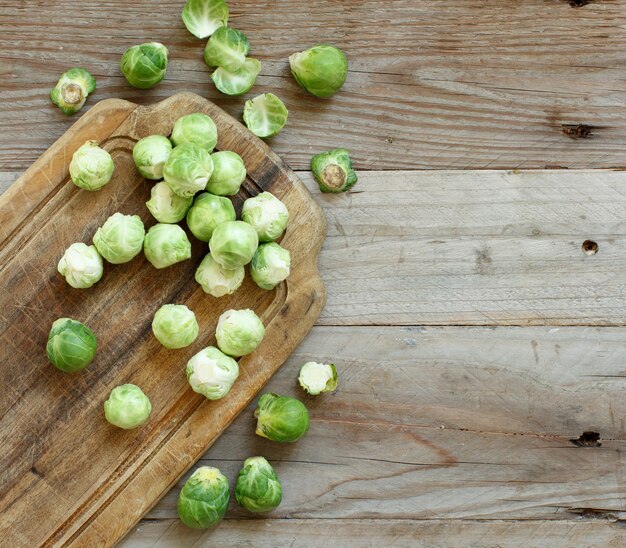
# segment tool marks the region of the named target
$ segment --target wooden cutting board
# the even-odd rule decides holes
[[[266,144],[214,104],[194,94],[182,93],[147,108],[121,100],[106,100],[93,107],[0,198],[0,530],[0,537],[15,546],[58,545],[96,546],[114,544],[174,485],[260,390],[308,332],[325,303],[325,290],[317,270],[317,257],[327,229],[324,216],[300,180]],[[282,243],[292,254],[292,273],[274,292],[261,290],[248,278],[234,296],[217,299],[205,294],[194,279],[195,269],[209,247],[191,236],[193,259],[156,271],[142,255],[123,265],[106,265],[103,279],[90,290],[72,289],[56,271],[57,262],[71,242],[90,242],[95,231],[114,211],[140,215],[147,226],[155,224],[145,206],[152,184],[136,173],[131,152],[136,140],[153,133],[168,135],[177,117],[202,111],[212,117],[219,130],[218,149],[235,151],[243,157],[249,175],[234,203],[239,214],[244,199],[267,189],[285,202],[290,212],[290,223]],[[184,372],[187,360],[205,346],[215,344],[214,333],[219,314],[230,308],[254,308],[266,326],[266,338],[256,351],[240,360],[241,375],[227,398],[212,402],[190,390]],[[45,346],[52,321],[67,316],[83,322],[95,331],[99,345],[96,360],[82,373],[70,375],[57,371],[46,359]],[[112,182],[98,193],[78,189],[69,180],[68,168],[73,152],[88,139],[97,139],[112,154],[116,167]],[[201,333],[194,345],[180,350],[167,350],[154,339],[150,326],[154,312],[165,303],[185,303],[196,313]],[[109,425],[103,417],[103,404],[112,388],[122,383],[137,383],[150,398],[154,409],[147,425],[127,432]],[[250,436],[254,436],[254,419],[250,419]]]

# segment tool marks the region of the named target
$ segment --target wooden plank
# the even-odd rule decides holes
[[[239,0],[231,3],[231,24],[246,32],[263,69],[255,88],[246,97],[271,90],[283,98],[291,112],[288,127],[271,145],[293,168],[307,168],[312,153],[338,145],[352,148],[359,169],[456,168],[544,168],[547,164],[581,168],[624,166],[624,134],[626,130],[626,81],[624,77],[626,11],[621,2],[595,2],[573,9],[567,0],[490,1],[486,0],[421,0],[320,2]],[[70,17],[62,1],[5,0],[0,11],[0,118],[0,166],[20,171],[34,161],[72,122],[49,103],[48,93],[63,70],[82,64],[97,76],[98,89],[86,108],[103,98],[116,97],[149,104],[184,89],[210,97],[235,117],[242,115],[243,99],[222,97],[210,83],[209,71],[202,61],[203,42],[189,35],[180,21],[181,0],[162,1],[155,16],[153,0],[73,2]],[[305,94],[289,76],[287,55],[321,41],[333,42],[345,49],[351,62],[346,88],[332,100],[320,101]],[[170,48],[171,61],[165,81],[152,91],[130,89],[117,69],[121,54],[130,44],[160,40]],[[574,131],[579,124],[590,126],[591,136],[584,127]]]

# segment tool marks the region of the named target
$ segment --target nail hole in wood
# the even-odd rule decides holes
[[[598,244],[594,241],[590,240],[585,240],[582,245],[582,250],[586,255],[590,256],[594,255],[598,252],[599,248]]]
[[[592,1],[590,0],[567,0],[569,1],[569,5],[573,7],[582,7],[590,3]]]
[[[586,431],[579,438],[575,439],[568,440],[573,444],[578,447],[601,447],[600,438],[600,434],[596,432]]]

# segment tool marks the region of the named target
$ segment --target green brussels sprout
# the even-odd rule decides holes
[[[193,202],[193,197],[181,197],[174,193],[171,189],[164,181],[155,184],[151,190],[151,198],[146,203],[147,208],[155,219],[161,223],[171,224],[179,222],[185,217]]]
[[[210,154],[207,150],[196,144],[192,143],[186,143],[175,147],[164,166],[163,171],[164,179],[173,192],[182,197],[191,197],[199,191],[204,190],[213,171],[213,162]]]
[[[258,246],[258,236],[255,230],[249,225],[242,221],[229,221],[220,224],[215,228],[209,242],[209,246],[211,254],[215,260],[226,269],[234,269],[249,263],[254,255]]]
[[[229,310],[223,313],[219,318],[216,332],[217,343],[220,350],[226,354],[235,357],[239,357],[250,353],[254,351],[262,341],[265,334],[265,329],[263,324],[255,312],[249,309],[243,310]]]
[[[304,404],[295,398],[270,393],[266,393],[260,397],[255,414],[257,421],[256,434],[276,442],[287,443],[296,441],[306,434],[309,428],[309,414]]]
[[[253,87],[257,77],[261,70],[261,62],[253,58],[247,58],[242,66],[238,69],[233,71],[229,71],[219,66],[213,73],[211,77],[216,87],[221,93],[232,96],[242,95],[247,92]]]
[[[272,137],[280,133],[287,121],[288,117],[288,110],[282,101],[275,95],[271,93],[265,93],[245,102],[243,118],[246,125],[250,131],[259,137],[264,138]]]
[[[103,272],[103,261],[101,256],[94,245],[88,246],[83,243],[74,243],[68,247],[59,262],[57,268],[58,272],[64,277],[69,285],[78,289],[90,288],[102,278]]]
[[[270,290],[274,288],[288,277],[290,273],[291,260],[289,251],[273,241],[259,246],[250,264],[250,273],[253,280],[257,285],[263,289]]]
[[[226,269],[216,262],[209,253],[203,259],[195,273],[195,279],[201,286],[204,292],[216,297],[220,297],[231,294],[240,287],[244,279],[245,273],[243,265],[231,270]]]
[[[113,425],[123,429],[133,429],[144,424],[147,421],[152,409],[151,404],[149,399],[139,387],[133,384],[125,384],[117,387],[112,390],[108,399],[104,404],[104,411],[106,420]]]
[[[311,162],[311,170],[322,192],[335,193],[348,191],[356,183],[358,179],[352,165],[348,150],[344,149],[335,149],[327,152],[321,153],[312,157]]]
[[[217,128],[214,122],[208,115],[201,113],[194,113],[178,118],[173,127],[171,138],[175,146],[177,146],[188,143],[192,143],[203,148],[208,152],[212,152],[217,143]]]
[[[241,185],[246,177],[246,169],[242,159],[237,153],[230,151],[220,151],[211,155],[213,162],[214,170],[205,189],[213,194],[222,196],[227,195],[236,195],[239,191]]]
[[[148,89],[153,87],[162,81],[165,75],[168,62],[168,50],[163,44],[156,42],[150,42],[128,48],[122,56],[120,63],[120,68],[128,83],[132,86],[141,89]]]
[[[206,529],[216,525],[220,522],[226,513],[228,506],[230,495],[228,480],[217,468],[202,466],[195,471],[185,483],[179,494],[177,507],[179,518],[187,526],[194,529]]]
[[[85,143],[73,154],[69,169],[71,180],[77,186],[86,190],[93,191],[99,190],[110,182],[114,169],[114,163],[112,157],[107,151],[99,147],[98,141],[92,140]]]
[[[142,250],[145,233],[144,225],[141,219],[138,215],[127,215],[117,212],[108,218],[102,227],[98,228],[93,238],[93,243],[101,256],[111,264],[120,264],[128,262],[138,255]]]
[[[239,375],[239,370],[238,363],[232,358],[226,355],[214,347],[210,346],[205,348],[195,355],[187,362],[186,373],[189,384],[194,392],[201,394],[210,400],[217,400],[222,398],[228,394]]]
[[[187,0],[181,15],[184,23],[188,31],[198,38],[203,39],[208,37],[219,28],[223,26],[227,26],[229,11],[228,6],[224,0]]]
[[[172,144],[168,138],[161,135],[150,135],[139,140],[133,148],[133,160],[140,174],[144,177],[151,180],[158,180],[163,178],[163,166],[170,156],[172,151]]]
[[[57,83],[50,93],[51,100],[64,114],[69,115],[74,114],[80,110],[84,104],[89,94],[93,93],[96,88],[96,81],[92,74],[83,68],[75,67],[63,73]]]
[[[188,213],[186,219],[188,227],[196,238],[204,242],[209,242],[215,228],[222,223],[229,221],[234,221],[236,217],[235,209],[230,199],[223,197],[214,195],[207,192],[203,192],[198,195]]]
[[[235,497],[239,505],[251,512],[263,512],[270,511],[276,508],[280,505],[282,498],[282,487],[278,478],[274,470],[267,460],[261,456],[256,456],[245,460],[243,466],[238,475],[235,488]]]
[[[346,79],[348,66],[347,58],[342,50],[331,45],[325,44],[320,44],[302,52],[292,54],[289,59],[292,74],[300,86],[313,95],[322,98],[328,98],[337,92],[343,85]]]
[[[163,224],[159,223],[151,227],[148,231],[144,239],[144,253],[148,261],[157,269],[161,269],[183,261],[191,257],[191,244],[185,232],[180,226],[173,224]]]
[[[314,362],[307,362],[301,367],[298,378],[300,386],[310,395],[317,395],[323,392],[331,392],[337,389],[338,381],[336,368],[334,364],[326,364]]]
[[[235,71],[242,67],[250,49],[249,41],[244,33],[236,29],[224,27],[220,27],[212,34],[207,43],[204,52],[204,61],[210,67],[221,67],[229,71]]]
[[[55,367],[64,372],[71,373],[79,371],[88,366],[94,359],[97,348],[97,341],[93,331],[80,322],[67,318],[60,318],[53,323],[48,338],[46,349],[48,359]]]
[[[197,339],[199,331],[199,326],[194,313],[187,306],[183,305],[168,304],[160,307],[158,311],[156,312],[152,322],[152,330],[155,337],[165,348],[172,349],[178,349],[189,346]]]
[[[289,219],[289,214],[287,208],[284,203],[269,192],[262,192],[256,196],[249,198],[244,202],[242,210],[242,220],[252,226],[257,233],[261,242],[267,242],[275,240],[281,237],[285,230]]]

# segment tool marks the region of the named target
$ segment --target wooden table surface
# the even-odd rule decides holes
[[[264,68],[251,95],[271,91],[283,98],[290,111],[288,127],[270,144],[301,175],[327,215],[330,231],[319,262],[329,301],[316,327],[267,387],[273,391],[295,395],[297,367],[306,359],[337,362],[341,380],[339,392],[311,401],[312,427],[309,435],[295,446],[276,446],[253,435],[252,407],[245,411],[200,461],[219,467],[232,479],[244,458],[261,452],[274,463],[285,488],[284,504],[270,516],[253,517],[234,506],[218,529],[203,533],[184,528],[175,517],[178,486],[155,507],[121,545],[127,548],[154,546],[474,546],[623,546],[626,541],[625,417],[626,406],[626,175],[621,170],[626,164],[626,5],[621,1],[513,0],[319,0],[231,0],[231,25],[244,30]],[[114,96],[148,105],[184,89],[206,96],[238,118],[245,99],[222,97],[212,85],[202,59],[202,44],[183,29],[180,1],[0,0],[0,186],[4,189],[74,122],[51,105],[47,95],[63,69],[83,65],[95,74],[99,87],[86,105]],[[341,93],[325,102],[306,95],[289,76],[287,55],[322,40],[343,47],[351,61],[348,80]],[[118,61],[126,46],[150,40],[162,41],[171,51],[165,82],[148,92],[130,88],[118,72]],[[338,146],[350,148],[361,178],[353,192],[339,196],[321,195],[306,170],[312,153]],[[598,242],[599,252],[587,256],[580,247],[584,239]]]

